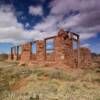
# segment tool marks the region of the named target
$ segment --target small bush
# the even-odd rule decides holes
[[[75,90],[79,89],[79,87],[72,85],[70,87],[72,91],[77,91]]]
[[[35,95],[37,96],[33,98],[34,97],[30,97],[30,99],[28,100],[39,100],[39,95]]]
[[[96,73],[100,73],[100,68],[96,68]]]
[[[95,79],[94,81],[100,84],[100,79]]]
[[[29,100],[36,100],[32,97],[31,96]]]

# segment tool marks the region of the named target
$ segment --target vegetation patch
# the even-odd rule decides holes
[[[66,71],[58,69],[46,68],[42,66],[43,67],[39,67],[32,69],[27,69],[29,68],[25,65],[26,66],[18,66],[18,63],[16,62],[9,62],[3,61],[5,62],[0,62],[0,100],[98,100],[100,99],[99,94],[100,96],[100,79],[99,68],[95,68],[79,69],[69,69]]]

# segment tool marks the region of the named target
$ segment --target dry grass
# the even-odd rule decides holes
[[[25,66],[18,66],[17,62],[0,62],[0,100],[100,100],[100,67],[95,68],[81,69],[68,69],[68,71],[64,71],[62,70],[39,67],[30,70]]]

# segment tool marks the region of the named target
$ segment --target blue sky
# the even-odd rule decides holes
[[[43,38],[57,34],[60,28],[63,28],[72,32],[75,32],[80,35],[81,42],[81,46],[84,47],[88,47],[90,48],[92,52],[99,53],[100,53],[100,0],[0,0],[0,53],[8,53],[12,45],[16,45],[24,43],[28,41],[35,40],[43,39]]]

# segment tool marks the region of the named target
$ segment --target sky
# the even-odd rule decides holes
[[[80,35],[81,48],[82,47],[86,47],[90,48],[92,52],[99,53],[100,53],[100,0],[0,0],[0,53],[9,53],[10,51],[10,46],[22,44],[26,42],[34,40],[38,40],[51,36],[56,35],[59,30],[59,29],[63,28],[65,31],[69,31],[74,32]]]

